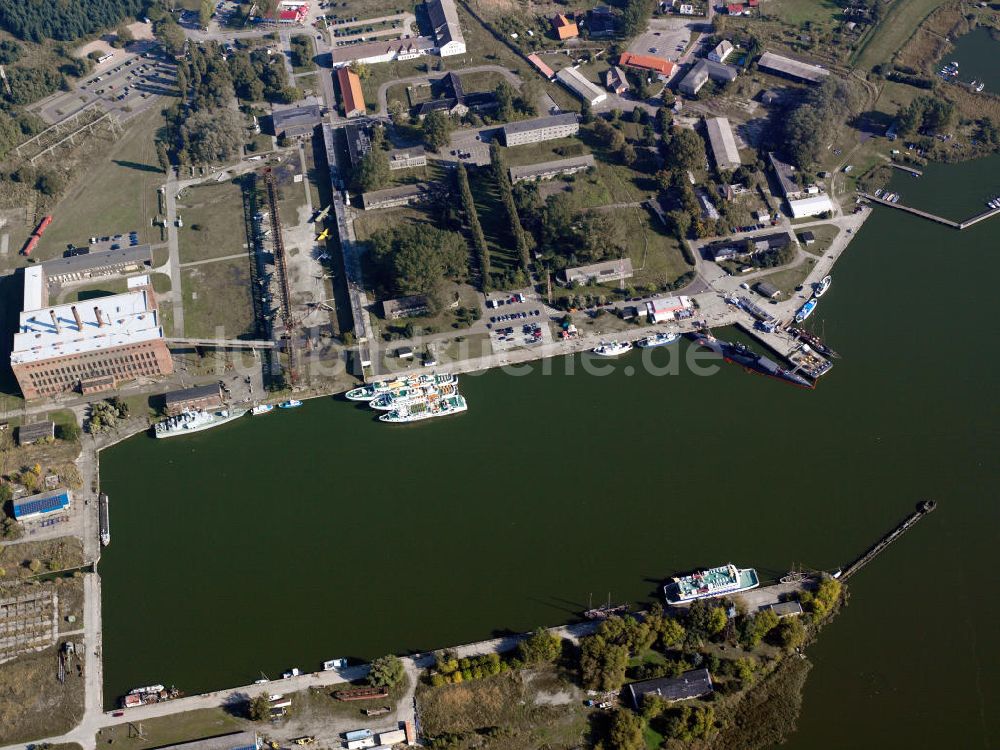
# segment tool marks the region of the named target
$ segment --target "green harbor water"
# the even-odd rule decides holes
[[[959,62],[959,75],[957,79],[966,83],[974,80],[985,83],[984,92],[1000,93],[1000,67],[997,62],[1000,57],[1000,36],[994,38],[993,33],[1000,35],[1000,31],[994,33],[989,27],[978,27],[973,31],[958,38],[955,42],[953,50],[942,58],[938,68],[952,61]]]
[[[850,604],[808,652],[813,662],[798,730],[786,748],[985,748],[1000,745],[1000,644],[995,637],[998,618],[997,396],[996,254],[1000,245],[1000,218],[960,233],[889,209],[877,209],[834,271],[834,283],[810,321],[844,357],[812,392],[721,365],[713,376],[648,374],[634,351],[606,377],[583,373],[579,357],[551,361],[552,374],[491,372],[461,378],[471,410],[455,417],[401,427],[378,424],[370,411],[333,398],[171,441],[138,436],[102,454],[102,485],[111,497],[113,542],[102,557],[106,705],[133,686],[162,682],[192,693],[279,675],[287,667],[316,670],[324,659],[424,650],[573,619],[592,597],[650,601],[663,578],[677,571],[731,561],[756,568],[766,582],[797,564],[830,570],[849,561],[929,496],[940,508],[851,581]],[[892,186],[909,203],[960,218],[980,212],[985,195],[998,192],[998,158],[929,170],[920,181],[900,175]],[[659,364],[688,350],[683,342],[653,357]]]

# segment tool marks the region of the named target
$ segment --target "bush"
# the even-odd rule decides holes
[[[61,439],[67,441],[72,441],[79,438],[81,431],[79,426],[75,420],[64,424],[59,425],[57,429],[57,436]]]
[[[376,659],[372,662],[368,680],[372,686],[390,689],[401,683],[405,676],[405,671],[401,660],[394,655],[388,655]]]
[[[527,664],[535,664],[553,662],[561,653],[561,639],[544,629],[539,628],[527,639],[519,643],[517,648],[518,658]]]

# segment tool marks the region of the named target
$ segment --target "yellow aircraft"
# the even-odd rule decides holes
[[[329,238],[330,234],[328,229],[324,228],[322,232],[316,239],[317,242],[322,242]]]

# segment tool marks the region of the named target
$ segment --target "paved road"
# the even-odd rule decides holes
[[[419,84],[441,79],[453,72],[460,75],[465,73],[492,72],[502,75],[516,88],[520,90],[521,82],[519,77],[503,66],[493,65],[481,65],[450,71],[446,71],[430,75],[405,77],[391,80],[382,84],[377,91],[377,98],[378,114],[382,116],[388,116],[387,103],[387,92],[390,87],[402,84]]]
[[[172,167],[168,173],[164,191],[166,214],[166,226],[171,282],[171,296],[173,316],[173,334],[177,336],[184,336],[184,317],[179,250],[179,241],[176,223],[177,214],[176,205],[176,196],[179,189],[177,179],[176,170]]]

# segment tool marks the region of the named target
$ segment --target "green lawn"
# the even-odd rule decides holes
[[[225,338],[240,338],[253,332],[253,311],[250,293],[249,259],[245,258],[203,264],[182,270],[182,287],[185,318],[185,334],[194,337]]]
[[[154,144],[155,133],[163,123],[159,110],[155,107],[131,121],[124,135],[113,143],[107,153],[81,174],[52,212],[54,219],[32,256],[44,260],[58,257],[69,242],[84,244],[91,236],[112,235],[136,230],[142,242],[159,242],[159,237],[150,224],[158,209],[156,190],[166,179],[158,164]]]
[[[831,0],[774,0],[767,6],[766,11],[769,16],[776,16],[789,23],[799,26],[806,22],[819,23],[832,21],[841,13],[842,9],[838,3]]]
[[[830,246],[833,240],[839,233],[839,228],[835,225],[822,225],[808,229],[815,235],[815,242],[811,245],[806,246],[803,242],[802,247],[805,252],[819,257],[823,255]]]
[[[816,260],[812,258],[808,258],[803,262],[796,266],[779,271],[760,278],[756,281],[766,281],[770,283],[787,295],[791,295],[797,286],[801,285],[815,264]]]
[[[132,725],[124,724],[102,729],[97,734],[98,746],[121,748],[128,750],[138,750],[239,731],[248,724],[232,717],[220,708],[191,711],[177,714],[167,717],[143,720],[142,725],[142,736],[140,737]]]
[[[896,0],[889,7],[880,23],[869,35],[853,57],[852,61],[857,68],[867,70],[882,62],[888,62],[892,57],[906,42],[925,18],[947,0]]]
[[[229,180],[219,183],[211,182],[186,188],[179,200],[178,212],[184,220],[184,227],[178,230],[179,238],[180,259],[183,263],[219,257],[245,252],[246,239],[241,188]]]

